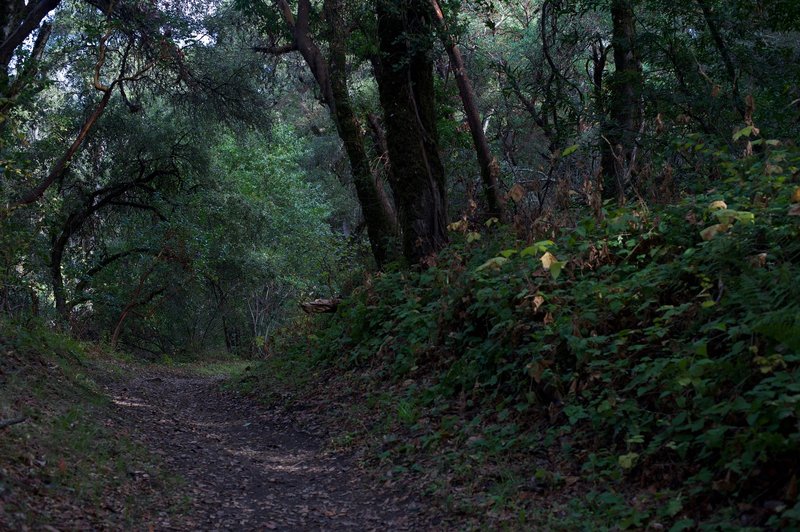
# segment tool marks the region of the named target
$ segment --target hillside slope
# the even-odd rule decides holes
[[[453,225],[454,242],[427,270],[391,272],[369,277],[332,317],[285,335],[286,353],[266,362],[261,381],[250,379],[246,387],[284,403],[298,397],[323,395],[321,387],[345,404],[337,414],[348,441],[363,442],[388,473],[414,476],[444,504],[474,515],[476,522],[563,529],[588,528],[719,529],[733,527],[796,529],[800,524],[797,490],[800,450],[800,208],[797,154],[776,149],[765,162],[728,163],[729,178],[677,205],[650,209],[636,205],[551,230],[540,242],[518,242],[501,227],[474,233],[465,222]]]

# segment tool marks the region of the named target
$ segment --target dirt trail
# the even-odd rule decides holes
[[[168,470],[187,480],[186,491],[193,497],[188,515],[161,519],[163,528],[201,530],[420,530],[441,528],[423,518],[420,502],[410,494],[388,492],[361,475],[353,459],[324,449],[320,438],[295,427],[244,398],[220,389],[220,378],[161,375],[150,375],[111,385],[109,391],[120,414],[115,422],[162,459]]]

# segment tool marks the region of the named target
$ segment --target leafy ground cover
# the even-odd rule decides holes
[[[369,277],[327,322],[286,335],[284,351],[241,382],[253,392],[269,389],[268,400],[289,404],[332,393],[325,407],[340,428],[336,442],[368,448],[366,459],[382,464],[388,475],[410,476],[450,510],[473,516],[474,522],[562,529],[797,529],[800,525],[797,489],[800,449],[800,194],[798,183],[799,154],[774,144],[758,157],[740,161],[722,156],[718,161],[723,177],[678,205],[654,208],[633,205],[552,229],[538,243],[519,242],[501,228],[480,236],[465,222],[451,227],[464,233],[425,271],[397,271]]]
[[[98,347],[83,344],[34,324],[0,323],[3,359],[0,368],[0,416],[4,422],[0,435],[0,530],[378,530],[455,529],[443,516],[430,512],[415,492],[397,484],[376,482],[373,476],[358,466],[349,450],[322,447],[324,426],[305,423],[314,417],[288,417],[220,386],[230,374],[250,375],[250,363],[224,356],[217,361],[205,356],[191,365],[184,361],[138,364]]]
[[[101,381],[114,376],[114,366],[106,363],[108,357],[98,350],[41,327],[1,321],[0,326],[0,419],[25,420],[0,430],[0,526],[9,529],[54,529],[53,525],[75,529],[123,528],[155,526],[183,504],[178,491],[179,479],[163,470],[151,454],[115,429],[110,421],[110,401],[102,391]]]

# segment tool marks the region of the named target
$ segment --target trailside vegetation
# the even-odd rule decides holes
[[[796,178],[800,152],[770,142],[763,154],[739,161],[723,151],[708,153],[723,174],[706,189],[673,205],[604,207],[601,219],[576,217],[575,224],[552,228],[546,240],[523,242],[503,227],[493,226],[477,240],[465,226],[453,225],[453,243],[424,271],[394,271],[369,276],[322,326],[311,346],[299,343],[295,357],[330,365],[333,370],[370,375],[365,394],[379,397],[387,387],[393,392],[379,401],[383,458],[409,467],[431,455],[440,457],[440,478],[426,479],[445,500],[456,486],[471,487],[465,506],[478,513],[499,482],[493,462],[508,468],[506,495],[488,506],[500,521],[551,528],[646,528],[658,525],[674,530],[755,527],[790,529],[800,524],[797,488],[799,430],[800,298],[796,281],[800,275],[800,189]]]
[[[75,423],[105,441],[110,433],[93,425],[104,409],[91,409],[81,393],[83,354],[65,364],[61,344],[165,366],[215,358],[244,374],[234,383],[266,402],[317,413],[331,409],[332,446],[347,449],[437,507],[445,525],[561,529],[798,529],[800,275],[800,3],[795,0],[253,0],[13,0],[0,6],[0,371],[3,448],[16,461],[5,468],[21,479],[26,462],[38,487],[52,477],[80,492],[85,471],[42,466],[19,450],[29,436],[44,441]],[[42,524],[15,480],[13,498],[0,477],[0,514],[12,499],[15,527]],[[175,394],[207,393],[216,383],[168,388]],[[128,452],[100,442],[100,453]],[[95,443],[73,436],[89,455]],[[41,412],[42,425],[20,422]]]

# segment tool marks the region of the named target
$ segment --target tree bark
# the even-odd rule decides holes
[[[383,126],[378,115],[370,112],[367,116],[367,122],[371,131],[374,150],[382,165],[385,176],[394,197],[397,197],[396,180],[392,171],[391,162],[389,158],[388,146]],[[383,188],[383,181],[377,178],[381,173],[379,169],[376,176],[376,185]]]
[[[111,96],[111,90],[105,92],[97,106],[82,125],[75,139],[64,155],[55,163],[48,174],[36,187],[22,195],[12,206],[16,207],[27,205],[35,202],[41,198],[49,187],[58,179],[62,177],[72,159],[104,111],[108,104]]]
[[[615,70],[610,82],[609,115],[602,127],[601,150],[602,155],[603,195],[605,199],[624,199],[625,180],[630,171],[631,158],[641,122],[640,104],[642,81],[642,72],[637,53],[635,18],[632,0],[612,0],[611,5],[612,27],[612,41]]]
[[[365,220],[373,254],[379,267],[396,258],[397,238],[399,230],[395,211],[384,190],[379,186],[379,177],[373,174],[365,147],[362,127],[352,107],[347,86],[346,41],[346,29],[343,15],[344,7],[344,0],[326,0],[324,5],[325,17],[330,31],[329,48],[329,74],[331,98],[334,103],[335,122],[349,160],[357,194]]]
[[[330,39],[330,60],[326,60],[322,52],[311,37],[309,23],[311,12],[310,0],[299,0],[296,18],[286,0],[276,0],[276,4],[292,36],[294,46],[301,54],[318,84],[323,100],[327,105],[348,157],[356,191],[366,224],[373,255],[379,267],[396,258],[396,243],[399,227],[395,211],[384,190],[376,186],[375,178],[371,170],[364,145],[364,135],[349,98],[346,71],[346,30],[342,15],[345,4],[340,0],[329,0],[325,2],[325,13],[329,27]]]
[[[0,9],[0,28],[2,40],[0,44],[0,66],[3,70],[3,75],[7,77],[9,64],[14,52],[40,24],[49,12],[58,6],[61,0],[40,0],[36,2],[30,2],[27,6],[21,0],[4,2],[4,4]]]
[[[482,126],[482,122],[473,87],[467,73],[462,55],[449,29],[437,0],[430,0],[433,9],[434,19],[437,25],[442,42],[448,54],[474,145],[480,169],[487,206],[487,213],[490,217],[503,218],[503,204],[499,189],[499,177],[500,169],[496,158],[492,152]]]
[[[435,115],[430,12],[429,0],[408,0],[402,4],[388,0],[377,0],[379,47],[384,65],[378,78],[380,99],[387,131],[387,143],[393,171],[396,178],[405,257],[412,263],[424,263],[447,243],[446,218],[446,192],[444,170],[439,154]]]

